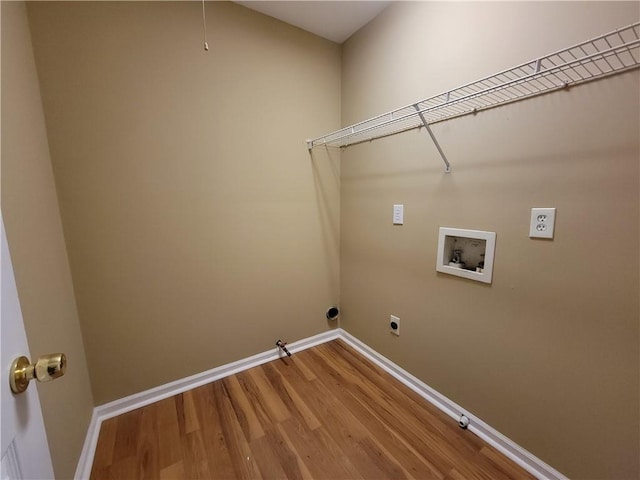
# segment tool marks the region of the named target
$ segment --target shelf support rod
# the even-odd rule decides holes
[[[413,105],[419,116],[423,124],[431,138],[437,149],[445,164],[445,173],[451,173],[451,166],[437,140],[428,124],[428,123],[418,104]]]

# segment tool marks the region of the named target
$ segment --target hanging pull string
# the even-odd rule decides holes
[[[209,48],[207,41],[206,17],[205,12],[205,0],[202,0],[202,8],[203,28],[203,29],[204,50],[208,52]]]

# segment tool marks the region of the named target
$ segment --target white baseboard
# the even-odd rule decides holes
[[[81,453],[79,458],[78,463],[74,477],[77,480],[88,480],[90,476],[96,449],[101,425],[103,419],[99,419],[95,408],[94,408]]]
[[[342,329],[338,328],[287,345],[288,349],[293,353],[339,338],[344,341],[391,375],[457,421],[462,412],[471,420],[468,429],[533,475],[540,479],[551,480],[568,480],[566,477],[467,411]],[[237,373],[279,358],[282,353],[275,347],[274,349],[188,377],[95,407],[75,474],[75,479],[82,480],[89,479],[98,439],[101,423],[105,420]]]
[[[141,392],[95,407],[85,440],[74,478],[78,480],[88,480],[90,476],[101,424],[105,420],[212,382],[268,362],[278,359],[283,354],[275,344],[273,349],[225,365]],[[292,354],[341,337],[339,329],[334,329],[311,337],[287,344],[287,348]]]
[[[410,388],[452,418],[457,422],[462,413],[470,420],[468,430],[480,437],[487,443],[499,451],[538,479],[545,480],[568,480],[568,478],[493,428],[471,413],[429,386],[365,344],[344,330],[340,329],[340,338],[367,358],[405,385]]]

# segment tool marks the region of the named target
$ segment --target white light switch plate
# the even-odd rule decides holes
[[[532,208],[531,213],[530,228],[529,237],[534,238],[542,238],[551,239],[554,237],[554,233],[556,209],[554,208]]]
[[[396,225],[403,225],[403,205],[394,205],[393,208],[393,224]]]

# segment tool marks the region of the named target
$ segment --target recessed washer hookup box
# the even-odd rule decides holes
[[[492,283],[493,262],[495,250],[496,232],[440,227],[439,232],[436,271],[490,284]]]

